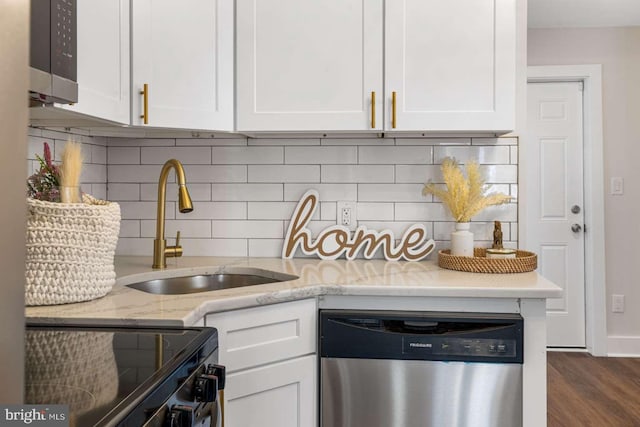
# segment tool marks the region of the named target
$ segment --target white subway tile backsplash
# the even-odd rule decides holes
[[[284,201],[299,201],[303,194],[309,189],[313,189],[317,190],[319,194],[319,198],[321,202],[332,201],[357,201],[357,184],[285,184],[284,189]]]
[[[282,254],[283,239],[249,239],[248,244],[248,256],[253,257],[269,257],[280,258]]]
[[[248,220],[289,220],[292,216],[297,203],[295,202],[248,202]],[[320,209],[318,209],[312,218],[315,219],[320,219]],[[334,205],[334,211],[335,209],[335,203]]]
[[[107,165],[107,172],[108,182],[131,183],[158,183],[161,170],[161,165],[137,165],[133,166],[127,165]],[[175,175],[169,173],[168,182],[175,182]]]
[[[365,164],[433,164],[433,147],[429,146],[405,146],[383,147],[360,146],[358,149],[358,164]]]
[[[283,184],[220,184],[214,183],[212,186],[212,201],[283,201]]]
[[[450,212],[440,203],[395,203],[395,221],[453,221]]]
[[[44,144],[45,142],[49,145],[51,150],[54,150],[54,143],[53,139],[43,138],[41,137],[29,136],[28,141],[28,159],[36,159],[36,155],[44,159]]]
[[[394,203],[373,203],[359,202],[357,205],[357,221],[394,221]]]
[[[316,218],[317,214],[312,218],[316,220],[331,221],[337,221],[337,202],[320,202],[320,218]]]
[[[481,146],[463,147],[439,146],[434,148],[434,163],[440,164],[446,156],[454,158],[460,163],[467,163],[472,160],[476,161],[480,164],[509,164],[510,160],[510,151],[508,146]]]
[[[316,183],[320,182],[320,165],[248,165],[248,182],[256,183],[260,182],[279,183],[295,182],[298,183]]]
[[[136,238],[140,237],[140,220],[124,220],[124,219],[120,221],[120,229],[119,236],[120,238],[129,237]]]
[[[98,199],[107,200],[107,191],[106,184],[102,183],[95,183],[91,184],[91,195]]]
[[[141,193],[140,188],[141,184],[132,184],[110,183],[107,187],[107,195],[110,200],[125,201],[135,201],[146,200],[143,198],[141,198]],[[157,197],[157,193],[156,191],[155,197]]]
[[[394,165],[321,165],[321,181],[324,183],[394,183]]]
[[[185,215],[187,215],[185,219],[193,220],[200,219],[234,219],[242,220],[247,219],[247,202],[193,202],[193,211]]]
[[[223,239],[215,238],[213,239],[185,239],[181,245],[183,246],[183,256],[203,256],[246,257],[248,254],[248,243],[247,239]],[[179,258],[174,258],[176,263],[180,263]],[[168,264],[171,261],[167,260]]]
[[[488,165],[486,166],[480,166],[481,173],[485,179],[485,183],[517,183],[517,165]]]
[[[140,147],[108,147],[107,152],[108,165],[126,164],[137,165],[141,164],[140,163]]]
[[[395,168],[395,183],[417,183],[438,182],[442,181],[441,166],[439,165],[397,165]]]
[[[121,219],[156,219],[157,209],[157,202],[141,202],[119,201],[121,211]],[[167,219],[175,219],[175,202],[167,202],[165,206],[165,214]]]
[[[424,197],[421,193],[423,185],[417,184],[358,184],[358,201],[371,202],[400,202],[423,201]]]
[[[213,238],[284,238],[283,221],[256,221],[252,220],[240,221],[233,221],[213,220]]]
[[[353,164],[357,163],[357,147],[353,146],[346,147],[344,146],[322,146],[318,147],[285,147],[285,164]]]
[[[212,147],[213,154],[212,163],[215,164],[280,164],[284,163],[284,147]]]
[[[82,168],[81,177],[81,183],[103,183],[107,182],[107,166],[98,164],[89,164],[85,163]]]
[[[173,244],[178,230],[181,234],[181,238],[211,238],[212,234],[211,232],[212,228],[210,220],[187,219],[185,215],[185,219],[173,220],[169,220],[165,221],[165,239],[167,239],[169,244]],[[142,220],[140,223],[140,227],[141,237],[150,237],[155,238],[156,234],[156,220]]]
[[[85,159],[83,191],[120,203],[122,216],[118,254],[151,255],[155,233],[157,187],[161,166],[168,158],[178,158],[184,165],[188,185],[194,204],[194,211],[188,214],[177,213],[175,174],[170,172],[166,208],[166,235],[170,242],[179,228],[185,255],[279,257],[282,251],[283,237],[297,203],[306,190],[313,188],[320,192],[320,203],[309,225],[315,238],[322,229],[336,224],[336,201],[352,201],[357,203],[358,224],[376,230],[391,229],[398,239],[408,227],[416,223],[424,224],[439,248],[448,248],[454,220],[438,199],[421,195],[423,184],[430,181],[442,185],[440,162],[444,156],[454,156],[463,163],[471,159],[478,159],[489,192],[509,193],[514,198],[510,204],[488,208],[473,218],[471,228],[478,246],[491,246],[494,219],[502,221],[505,247],[517,247],[518,139],[514,137],[496,138],[424,137],[352,138],[347,135],[308,138],[303,135],[282,135],[255,139],[242,136],[177,138],[114,138],[94,137],[83,131],[62,132],[29,128],[28,167],[37,169],[35,154],[42,155],[42,141],[48,141],[57,159],[67,139],[81,140]],[[167,261],[179,265],[180,259]]]
[[[194,202],[199,201],[211,201],[211,184],[201,184],[188,181],[187,186],[191,198]],[[144,201],[157,201],[158,195],[158,183],[153,184],[140,184],[140,196],[139,200]],[[177,183],[169,183],[166,187],[166,200],[171,201],[178,201],[178,187]]]
[[[472,221],[494,221],[496,220],[504,222],[517,222],[517,204],[513,203],[506,204],[495,206],[490,206],[486,208],[475,216],[473,217]]]
[[[192,147],[141,147],[141,164],[152,164],[163,165],[168,159],[176,159],[182,163],[186,168],[187,165],[206,164],[211,164],[211,155],[212,151],[211,147],[203,147],[196,146]]]
[[[107,150],[106,146],[96,145],[87,145],[91,152],[91,163],[98,164],[106,165],[107,161]]]
[[[247,165],[228,165],[230,166],[220,165],[213,166],[207,165],[191,165],[185,168],[185,172],[188,183],[224,183],[247,182]]]

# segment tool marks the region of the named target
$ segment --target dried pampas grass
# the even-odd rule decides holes
[[[444,181],[446,185],[446,190],[438,187],[432,183],[425,184],[422,193],[423,195],[432,194],[439,199],[448,208],[456,222],[469,222],[472,217],[488,206],[503,204],[510,201],[511,197],[502,193],[496,193],[484,194],[484,189],[485,183],[480,173],[478,164],[474,161],[467,163],[466,167],[467,177],[465,177],[459,165],[454,159],[448,157],[443,160],[441,168]]]
[[[78,187],[80,184],[80,179],[83,161],[82,160],[81,144],[73,141],[68,141],[65,145],[61,156],[60,179],[60,185],[64,187]]]

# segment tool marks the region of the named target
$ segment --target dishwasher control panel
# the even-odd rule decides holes
[[[502,363],[523,363],[523,338],[524,320],[519,314],[507,313],[401,312],[397,311],[337,310],[320,310],[320,357],[447,361]]]
[[[470,356],[497,357],[516,357],[516,340],[511,340],[486,338],[474,339],[433,337],[405,336],[402,341],[403,351],[404,354],[412,353],[418,355],[426,355],[430,354],[446,356]]]

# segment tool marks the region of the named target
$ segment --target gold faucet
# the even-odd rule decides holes
[[[187,213],[193,210],[192,202],[187,188],[184,170],[182,165],[177,159],[170,159],[164,165],[161,171],[158,184],[158,198],[157,213],[156,236],[154,243],[153,263],[152,268],[157,269],[162,269],[166,268],[166,257],[178,257],[182,256],[182,248],[179,244],[180,236],[179,230],[177,233],[175,246],[167,246],[165,238],[165,210],[166,188],[169,171],[174,167],[178,183],[178,193],[179,211],[182,213]]]

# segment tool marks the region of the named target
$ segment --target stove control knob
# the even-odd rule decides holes
[[[217,383],[218,390],[222,390],[225,388],[226,376],[226,371],[225,366],[212,364],[209,364],[207,367],[206,373],[211,375],[215,375],[218,379],[218,385]]]
[[[194,391],[194,400],[197,402],[215,402],[216,400],[218,388],[218,378],[214,375],[204,374],[198,376],[195,381],[193,389]]]
[[[166,427],[189,427],[194,425],[194,417],[193,408],[183,405],[172,405],[170,412],[167,413],[167,418],[165,424]]]

